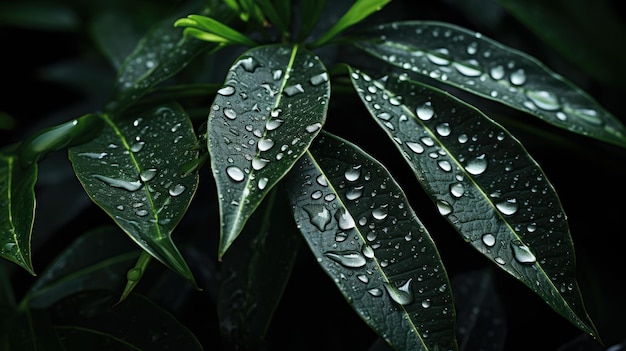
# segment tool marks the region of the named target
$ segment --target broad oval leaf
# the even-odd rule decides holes
[[[35,212],[35,196],[34,189],[37,178],[37,171],[38,167],[36,163],[25,168],[21,167],[17,157],[13,155],[0,155],[0,256],[17,264],[30,273],[34,275],[31,256],[31,237]]]
[[[181,172],[181,166],[198,159],[197,142],[192,125],[188,117],[177,104],[157,106],[133,119],[114,120],[103,114],[106,124],[98,137],[89,142],[69,149],[69,156],[76,174],[90,198],[99,206],[143,249],[173,270],[193,282],[193,277],[187,265],[170,237],[172,232],[185,213],[195,193],[198,181],[198,172]]]
[[[556,192],[537,163],[511,134],[479,111],[446,93],[417,82],[406,80],[404,76],[387,76],[376,80],[361,72],[352,69],[351,79],[362,100],[376,121],[393,141],[441,213],[471,245],[501,268],[526,285],[556,311],[583,331],[595,336],[597,332],[585,310],[576,278],[574,249],[566,217]]]
[[[455,313],[449,280],[434,242],[411,208],[402,190],[382,165],[356,146],[324,132],[312,145],[309,152],[298,161],[297,172],[291,172],[286,179],[296,222],[317,260],[361,318],[397,350],[456,350],[455,329]]]
[[[549,123],[572,132],[598,139],[622,147],[626,147],[626,129],[623,124],[586,93],[561,76],[551,70],[535,58],[499,43],[478,33],[450,24],[426,21],[409,21],[387,24],[370,29],[364,37],[354,43],[359,48],[389,63],[405,70],[418,73],[534,115]]]
[[[330,91],[327,70],[317,56],[297,45],[270,45],[255,48],[244,53],[231,67],[222,88],[218,91],[208,118],[208,147],[211,158],[212,171],[217,184],[221,218],[221,235],[218,255],[222,256],[240,232],[248,219],[269,191],[287,172],[304,152],[321,129],[325,121]]]

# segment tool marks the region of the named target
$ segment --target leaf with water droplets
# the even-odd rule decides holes
[[[408,71],[418,73],[534,115],[547,122],[564,129],[626,148],[626,127],[608,111],[598,104],[596,100],[564,78],[551,70],[535,58],[506,46],[482,35],[454,25],[437,22],[408,21],[379,26],[366,32],[366,37],[355,42],[356,46],[385,61]]]
[[[156,107],[130,119],[113,119],[103,114],[106,125],[100,135],[92,141],[69,149],[69,156],[76,174],[90,198],[99,206],[142,248],[171,269],[193,282],[193,277],[187,265],[171,239],[171,233],[186,212],[197,187],[198,171],[182,172],[181,167],[198,158],[197,141],[191,122],[179,105],[171,104]]]
[[[231,67],[222,88],[218,90],[208,118],[208,148],[211,155],[211,165],[218,189],[221,218],[221,235],[218,255],[222,256],[239,234],[248,219],[269,191],[288,171],[308,147],[325,122],[330,89],[327,72],[321,61],[313,54],[299,46],[285,45],[273,45],[259,47],[245,52]]]
[[[574,248],[570,234],[567,219],[555,190],[537,163],[511,134],[479,111],[446,93],[431,87],[394,75],[376,79],[356,70],[351,70],[351,79],[361,98],[374,119],[393,141],[440,212],[472,246],[544,299],[552,308],[582,330],[592,335],[597,335],[593,324],[585,310],[576,279]]]
[[[31,238],[35,208],[35,197],[34,188],[37,178],[37,163],[22,169],[16,156],[0,154],[0,256],[17,264],[34,275],[31,257]]]
[[[454,321],[455,314],[449,280],[435,244],[411,208],[402,190],[382,165],[356,146],[324,132],[311,146],[310,151],[297,162],[298,172],[289,173],[286,184],[292,204],[296,223],[321,266],[362,319],[397,350],[456,350]]]

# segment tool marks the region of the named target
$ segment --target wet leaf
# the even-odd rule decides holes
[[[252,350],[261,347],[275,310],[280,302],[294,263],[301,239],[294,225],[285,220],[285,214],[290,211],[288,202],[284,194],[275,187],[251,217],[248,224],[224,257],[221,267],[221,275],[222,279],[219,290],[218,311],[222,336],[232,349]]]
[[[291,172],[286,179],[296,222],[318,262],[362,319],[397,350],[456,350],[454,321],[455,314],[451,290],[446,272],[434,243],[410,206],[402,190],[382,165],[356,146],[324,132],[311,146],[310,151],[297,162],[298,172]]]
[[[62,298],[84,290],[108,289],[116,293],[123,287],[122,282],[127,270],[140,254],[136,246],[132,244],[120,229],[114,226],[106,226],[93,229],[78,238],[54,259],[44,270],[22,299],[21,305],[26,305],[32,308],[44,308],[48,307]]]
[[[126,285],[123,290],[118,303],[126,299],[138,284],[152,259],[151,255],[144,251],[142,251],[137,261],[133,267],[127,271],[126,277],[127,281]]]
[[[551,70],[535,58],[494,41],[482,35],[454,25],[436,22],[399,22],[373,28],[367,32],[366,37],[354,43],[357,47],[389,63],[405,70],[421,74],[478,95],[504,104],[536,116],[548,123],[570,131],[622,147],[626,147],[626,129],[622,123],[590,96],[563,77]]]
[[[99,136],[92,141],[69,149],[69,156],[77,176],[90,198],[99,206],[143,249],[173,270],[193,282],[193,277],[187,265],[171,239],[172,232],[185,213],[195,192],[198,181],[197,169],[189,174],[181,172],[181,166],[198,158],[197,143],[193,127],[188,117],[177,104],[157,106],[131,119],[114,120],[103,114],[106,124]]]
[[[452,224],[467,242],[505,271],[526,285],[556,311],[582,330],[592,335],[598,335],[585,310],[576,279],[574,248],[570,234],[567,219],[555,190],[539,166],[518,141],[504,129],[479,111],[446,93],[425,85],[394,75],[375,80],[363,73],[352,70],[351,75],[352,81],[362,100],[375,120],[393,141],[442,215]]]
[[[37,178],[37,163],[24,168],[20,167],[20,163],[15,155],[0,155],[0,257],[10,260],[34,275],[31,256],[31,237],[35,212],[35,197],[34,188]]]
[[[218,255],[222,256],[239,234],[248,219],[272,187],[284,176],[306,149],[321,129],[325,121],[330,90],[327,71],[319,59],[313,54],[299,46],[283,45],[272,45],[259,47],[245,52],[229,70],[223,87],[218,90],[208,120],[208,144],[213,174],[216,180],[221,214],[221,235]]]
[[[60,301],[49,309],[52,321],[64,347],[68,350],[84,350],[88,349],[99,350],[202,350],[202,347],[194,335],[184,326],[177,321],[172,315],[141,295],[132,294],[124,301],[113,308],[117,297],[112,293],[104,291],[86,291],[71,296]]]

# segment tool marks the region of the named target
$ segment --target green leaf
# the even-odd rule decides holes
[[[81,236],[72,243],[50,263],[24,296],[20,305],[35,308],[46,308],[62,298],[84,290],[109,289],[115,292],[122,288],[121,282],[127,270],[137,258],[139,250],[131,243],[120,229],[114,226],[106,226],[93,229]]]
[[[291,172],[286,179],[296,223],[318,262],[362,319],[397,350],[457,350],[454,332],[455,313],[450,283],[435,244],[413,211],[402,190],[382,165],[356,146],[324,132],[311,146],[310,151],[297,162],[298,172]]]
[[[319,132],[325,121],[330,91],[327,71],[317,56],[299,46],[283,45],[269,45],[255,48],[244,53],[230,69],[224,84],[215,98],[208,120],[208,147],[211,158],[211,166],[218,190],[221,219],[221,233],[218,256],[222,256],[239,234],[248,219],[272,187],[282,178],[305,151],[313,139]]]
[[[25,168],[20,167],[18,159],[15,155],[0,155],[0,252],[0,256],[15,263],[33,275],[35,275],[31,257],[31,237],[35,212],[35,197],[34,188],[37,178],[37,163]]]
[[[566,217],[556,192],[537,163],[511,134],[479,111],[444,92],[417,82],[407,80],[405,76],[390,75],[376,80],[361,72],[352,70],[351,79],[363,102],[373,117],[397,147],[440,212],[462,236],[469,243],[498,266],[526,285],[556,311],[579,328],[593,336],[598,334],[585,310],[576,278],[574,249]]]
[[[326,5],[326,0],[300,0],[300,16],[301,20],[300,29],[298,35],[298,40],[304,40],[308,36],[309,36],[318,23],[321,15]]]
[[[341,18],[319,38],[310,45],[313,47],[318,47],[325,44],[346,29],[362,21],[373,13],[380,10],[392,0],[356,0],[355,2]]]
[[[137,285],[142,277],[152,259],[152,256],[146,252],[142,251],[133,268],[129,269],[126,275],[127,281],[126,285],[119,299],[118,303],[125,300],[130,294]]]
[[[262,11],[262,12],[277,29],[282,33],[288,33],[287,25],[289,22],[289,17],[283,17],[278,13],[276,8],[275,8],[273,3],[269,0],[256,0],[256,3]]]
[[[107,115],[103,116],[107,125],[95,140],[69,149],[69,156],[75,172],[90,198],[99,206],[142,248],[171,269],[193,282],[193,277],[187,265],[169,236],[185,213],[196,190],[198,179],[197,170],[191,173],[180,173],[180,167],[198,158],[197,141],[189,118],[177,104],[158,106],[132,119],[113,120]]]
[[[194,335],[184,326],[177,321],[172,315],[141,295],[131,294],[126,300],[112,308],[116,300],[114,293],[103,291],[86,291],[71,296],[60,301],[49,309],[53,323],[66,350],[155,350],[177,350],[202,351],[202,347]]]
[[[234,29],[210,17],[198,15],[190,15],[185,18],[177,20],[174,24],[175,27],[189,27],[208,32],[209,33],[214,34],[225,39],[232,44],[238,44],[248,46],[254,46],[257,44],[245,35]]]
[[[277,195],[277,187],[275,187],[251,218],[239,237],[233,244],[223,259],[221,270],[222,281],[220,285],[217,305],[222,336],[233,349],[251,350],[260,348],[262,344],[275,310],[279,303],[293,267],[301,240],[294,225],[289,226],[285,221],[285,214],[290,211],[286,197],[282,192]]]
[[[391,64],[408,71],[424,75],[475,94],[504,104],[536,116],[548,123],[570,131],[622,147],[626,147],[626,129],[623,124],[586,93],[561,76],[551,70],[535,58],[494,41],[482,35],[454,25],[436,22],[407,21],[378,26],[367,31],[363,38],[354,42],[357,47]]]
[[[65,351],[61,343],[48,314],[44,309],[28,309],[14,315],[11,321],[8,336],[8,342],[9,346],[6,350],[42,350]]]

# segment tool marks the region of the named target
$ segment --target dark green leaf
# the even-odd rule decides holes
[[[20,2],[5,2],[0,4],[0,23],[4,26],[11,26],[44,31],[70,31],[79,28],[80,24],[80,17],[68,4],[60,2],[40,1],[24,1]]]
[[[626,27],[617,7],[618,3],[605,0],[594,1],[592,6],[585,0],[561,0],[553,1],[531,0],[497,0],[508,11],[565,58],[583,68],[590,74],[599,80],[620,88],[626,78],[626,70],[623,64],[626,60],[626,54],[622,47],[608,38],[626,38]]]
[[[151,262],[152,256],[146,252],[142,251],[134,266],[130,269],[128,271],[126,275],[127,281],[126,285],[122,293],[118,303],[126,299],[133,290],[137,285],[141,279],[149,264]]]
[[[258,349],[262,344],[270,322],[289,278],[298,250],[300,238],[294,225],[288,226],[284,217],[290,210],[284,194],[277,194],[277,188],[274,189],[250,219],[237,241],[235,241],[224,258],[221,268],[222,281],[219,292],[218,310],[222,335],[233,348],[248,349]]]
[[[288,26],[289,17],[282,17],[278,14],[277,10],[274,5],[270,0],[256,0],[257,5],[259,6],[263,13],[274,26],[282,33],[287,33],[288,31],[287,24]]]
[[[590,96],[531,56],[505,46],[477,33],[447,23],[410,21],[394,23],[370,29],[364,38],[355,42],[356,46],[389,63],[405,70],[428,76],[443,83],[455,86],[480,96],[491,99],[536,116],[549,123],[564,129],[626,148],[626,129],[622,123],[600,105]]]
[[[13,155],[0,155],[0,256],[17,264],[34,275],[31,257],[31,239],[35,210],[35,197],[34,188],[37,178],[37,163],[25,168],[21,168],[17,157]]]
[[[221,233],[219,251],[220,258],[239,234],[248,219],[272,187],[282,178],[305,151],[313,139],[319,132],[325,121],[330,91],[327,71],[320,60],[313,54],[299,46],[281,45],[257,47],[244,53],[230,69],[223,87],[218,91],[208,119],[208,144],[213,174],[216,180],[220,203],[221,221]]]
[[[324,132],[311,146],[310,151],[297,162],[298,172],[291,172],[288,177],[288,188],[296,222],[317,260],[361,318],[397,350],[457,350],[454,324],[455,314],[450,283],[435,244],[413,211],[402,190],[382,165],[356,146]]]
[[[119,228],[112,226],[107,226],[94,229],[78,238],[61,253],[43,272],[37,280],[30,288],[20,304],[36,308],[43,308],[48,307],[62,298],[83,290],[106,289],[116,292],[122,288],[121,283],[127,271],[139,254],[139,250],[133,245]]]
[[[556,311],[582,330],[592,335],[598,335],[585,310],[576,279],[574,249],[566,217],[557,194],[540,167],[513,136],[478,110],[442,91],[395,75],[375,80],[363,73],[352,71],[351,76],[353,83],[364,103],[376,121],[393,141],[441,213],[471,245],[501,268],[526,285]]]
[[[166,311],[162,309],[146,298],[136,294],[132,294],[124,301],[113,308],[117,298],[111,293],[102,291],[86,291],[61,300],[49,309],[53,322],[66,350],[148,350],[152,351],[165,350],[183,350],[188,351],[203,350],[195,336]]]
[[[305,39],[313,30],[318,23],[321,15],[324,9],[326,4],[326,0],[301,0],[300,3],[300,14],[301,20],[300,29],[298,35],[298,39],[301,40]]]
[[[40,309],[26,309],[15,315],[11,321],[8,337],[8,342],[9,346],[6,350],[43,351],[65,351],[61,343],[52,323],[51,323],[49,314],[44,310]]]
[[[95,140],[69,149],[69,156],[75,172],[90,198],[111,216],[116,223],[143,249],[170,268],[188,279],[194,281],[191,272],[170,237],[172,232],[185,213],[197,187],[198,179],[197,169],[191,173],[183,173],[179,170],[183,165],[198,158],[197,143],[193,127],[188,117],[178,105],[171,104],[156,107],[132,119],[111,120],[107,115],[103,116],[107,125]]]
[[[360,22],[375,12],[380,10],[392,0],[356,0],[354,3],[342,17],[318,39],[312,43],[312,47],[318,47],[325,44],[346,29]]]

